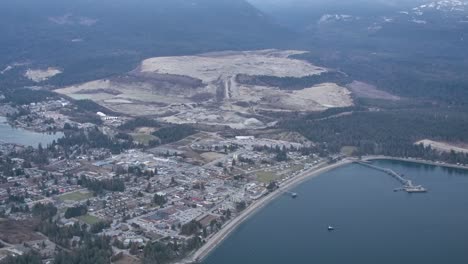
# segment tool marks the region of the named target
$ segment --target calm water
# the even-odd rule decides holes
[[[44,146],[50,143],[54,140],[59,138],[63,136],[63,133],[48,134],[44,133],[38,133],[18,128],[11,127],[6,121],[6,117],[0,117],[0,142],[12,143],[37,147],[40,142]]]
[[[377,161],[373,164],[391,168],[429,189],[427,194],[409,194],[392,190],[400,185],[393,178],[381,172],[355,164],[349,165],[329,172],[309,181],[294,189],[300,196],[295,200],[285,195],[270,204],[243,224],[208,257],[203,264],[279,264],[314,263],[323,264],[334,263],[379,264],[456,263],[468,263],[468,172],[464,171],[410,163],[390,161]],[[327,232],[327,225],[334,225],[337,229],[332,232]]]

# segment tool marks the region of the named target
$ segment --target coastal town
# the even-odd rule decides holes
[[[22,135],[17,142],[0,141],[0,261],[19,256],[35,259],[43,263],[61,263],[57,259],[73,256],[91,261],[97,256],[104,257],[115,263],[199,263],[241,223],[273,199],[283,195],[292,200],[300,195],[289,191],[293,186],[331,169],[354,162],[389,175],[401,186],[393,190],[411,193],[424,193],[428,190],[393,170],[372,165],[366,161],[390,157],[384,156],[362,156],[353,154],[354,148],[343,148],[340,153],[328,151],[327,143],[312,142],[299,134],[275,127],[251,130],[209,126],[165,123],[156,117],[133,117],[114,112],[89,100],[75,100],[40,90],[33,96],[18,93],[8,98],[4,96],[0,105],[0,116],[4,116],[2,126]],[[463,163],[449,165],[439,161],[424,161],[420,157],[402,159],[416,162],[466,168]],[[102,243],[107,246],[97,247],[95,243]]]
[[[37,146],[31,146],[2,142],[1,146],[0,223],[0,260],[9,256],[37,253],[45,264],[51,261],[58,252],[72,250],[82,244],[86,233],[108,238],[111,244],[111,257],[115,263],[131,263],[148,257],[148,248],[155,244],[172,250],[162,263],[177,262],[195,262],[203,257],[198,249],[211,242],[220,240],[217,236],[225,232],[241,219],[242,213],[259,206],[271,193],[292,196],[283,186],[307,173],[334,161],[312,143],[303,139],[291,141],[260,134],[254,135],[203,131],[193,129],[187,135],[185,125],[175,126],[154,123],[151,119],[126,117],[106,114],[101,111],[89,112],[87,118],[67,115],[78,107],[74,103],[65,99],[48,99],[43,101],[26,104],[2,104],[0,109],[10,124],[33,133],[53,131],[64,135],[51,142],[38,142]],[[165,129],[170,129],[168,133],[163,133]],[[88,119],[94,122],[81,122]],[[81,230],[74,233],[71,229]]]

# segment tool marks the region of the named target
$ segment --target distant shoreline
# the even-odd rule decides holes
[[[237,229],[238,226],[254,215],[261,209],[284,193],[278,190],[256,201],[246,209],[239,215],[226,224],[222,229],[213,235],[203,246],[179,263],[180,264],[191,263],[204,260],[214,250],[233,232]],[[280,187],[284,191],[295,187],[306,181],[321,175],[322,174],[329,171],[358,161],[358,159],[346,158],[333,164],[328,164],[324,162],[301,173],[299,175],[284,182]],[[467,166],[456,165],[431,161],[408,158],[403,158],[384,156],[365,156],[361,159],[365,161],[380,160],[391,160],[415,163],[443,167],[468,170]]]

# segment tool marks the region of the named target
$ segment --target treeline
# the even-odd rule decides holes
[[[317,47],[308,53],[295,56],[297,58],[307,60],[326,67],[340,69],[350,76],[354,80],[362,80],[388,92],[408,98],[426,99],[431,101],[435,100],[455,105],[468,105],[468,77],[463,71],[466,67],[466,60],[461,59],[456,51],[450,51],[448,46],[446,50],[452,55],[438,56],[432,56],[441,52],[440,43],[431,47],[437,47],[438,51],[431,50],[430,45],[417,44],[409,50],[406,38],[399,47],[390,47],[393,51],[382,56],[368,55],[373,53],[362,49],[361,45],[355,50],[348,45],[340,47],[342,54],[335,57],[336,49],[327,47]],[[383,41],[378,44],[387,43],[395,44],[395,42]],[[429,42],[434,45],[434,39]],[[420,56],[424,53],[430,56]],[[327,36],[327,42],[331,40]],[[391,54],[391,60],[387,54]],[[342,43],[342,35],[340,37]]]
[[[99,180],[93,179],[87,178],[89,177],[82,176],[78,182],[78,184],[84,187],[85,187],[96,194],[101,194],[105,191],[117,192],[121,192],[125,191],[125,185],[124,180],[119,178],[107,179]]]
[[[465,154],[440,154],[431,148],[427,148],[413,144],[417,141],[427,138],[434,140],[450,142],[468,142],[468,114],[461,109],[408,109],[391,111],[371,112],[356,112],[350,115],[321,120],[302,118],[282,121],[279,125],[283,128],[299,132],[314,142],[326,143],[327,149],[331,152],[339,152],[343,146],[353,146],[357,148],[356,155],[362,155],[367,154],[406,157],[418,157],[432,159],[451,159],[446,161],[463,160],[468,161],[464,159]]]
[[[54,264],[87,264],[91,263],[96,264],[110,264],[113,253],[110,238],[105,236],[93,236],[86,234],[82,240],[84,241],[80,247],[76,250],[70,253],[62,251],[55,256],[54,260]]]
[[[118,139],[114,139],[104,134],[96,127],[87,131],[74,131],[70,133],[65,133],[65,136],[57,140],[56,144],[61,146],[65,148],[70,148],[77,145],[80,146],[86,146],[90,148],[104,148],[109,149],[112,153],[117,154],[121,153],[123,150],[132,148],[134,145],[133,141]]]
[[[157,131],[154,132],[153,135],[159,138],[160,142],[160,144],[166,144],[178,141],[196,133],[196,131],[192,126],[183,124],[185,125],[176,125],[165,127],[162,128]]]
[[[341,114],[351,112],[364,111],[368,110],[364,107],[360,106],[350,106],[350,107],[330,108],[323,111],[312,112],[307,114],[304,118],[308,120],[317,119],[323,119],[335,116]]]
[[[67,219],[74,217],[76,217],[84,215],[88,212],[88,209],[86,205],[77,205],[79,206],[71,207],[67,208],[66,213],[65,211],[64,217]]]
[[[197,234],[202,228],[201,224],[198,222],[193,220],[181,226],[181,235],[190,236]]]
[[[55,93],[50,91],[44,90],[36,90],[24,88],[20,88],[18,89],[6,89],[3,94],[5,98],[1,101],[12,103],[11,104],[15,105],[22,105],[44,101],[48,99],[57,99],[60,97]]]
[[[98,125],[101,125],[103,122],[100,117],[95,113],[100,112],[108,115],[112,115],[117,116],[119,114],[108,109],[98,104],[93,101],[88,99],[80,100],[74,100],[70,99],[75,107],[75,109],[61,109],[61,113],[70,117],[74,121],[80,123],[90,123]]]
[[[31,211],[32,211],[33,216],[40,218],[42,220],[43,220],[49,219],[56,215],[58,210],[53,204],[50,203],[46,204],[38,203],[33,206]]]
[[[41,256],[33,252],[29,253],[27,253],[22,255],[14,256],[9,255],[4,259],[0,261],[1,264],[42,264],[42,260]]]
[[[160,242],[148,243],[144,249],[143,264],[164,264],[171,263],[185,255],[190,252],[202,246],[203,242],[197,235],[186,240],[186,243],[180,244],[175,241],[164,244]]]
[[[278,87],[285,90],[298,90],[311,87],[320,84],[329,82],[331,83],[335,83],[343,86],[353,81],[348,76],[343,73],[336,71],[328,71],[320,74],[314,75],[310,75],[303,77],[282,77],[262,75],[253,76],[251,75],[240,74],[236,76],[236,81],[241,84],[247,85],[262,86],[269,86]]]
[[[87,99],[82,99],[84,100],[76,100],[72,103],[76,106],[78,111],[83,112],[91,112],[95,114],[98,112],[101,112],[107,115],[112,115],[116,116],[120,114],[110,110],[109,109],[98,104],[91,100]]]
[[[148,118],[142,117],[138,117],[129,121],[128,121],[120,126],[119,125],[119,129],[124,130],[133,130],[139,127],[160,127],[160,123],[155,120]]]

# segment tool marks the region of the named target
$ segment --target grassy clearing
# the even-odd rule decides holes
[[[264,183],[270,183],[270,182],[278,179],[279,177],[276,173],[268,171],[261,171],[256,173],[258,181]]]
[[[134,140],[141,144],[146,145],[148,145],[151,140],[157,140],[157,138],[155,136],[147,134],[137,133],[135,134],[131,134]]]
[[[66,200],[71,201],[80,201],[88,199],[94,196],[93,195],[93,194],[89,192],[84,192],[79,191],[75,192],[69,193],[63,195],[58,198],[65,202]]]
[[[291,166],[291,171],[294,172],[299,171],[303,169],[304,169],[304,164],[296,164]]]
[[[89,225],[93,225],[101,221],[102,220],[94,216],[88,214],[86,215],[85,215],[77,217],[80,220],[84,222]]]
[[[357,147],[349,146],[345,146],[341,148],[341,153],[348,156],[352,156],[353,154],[353,153],[357,151]]]

